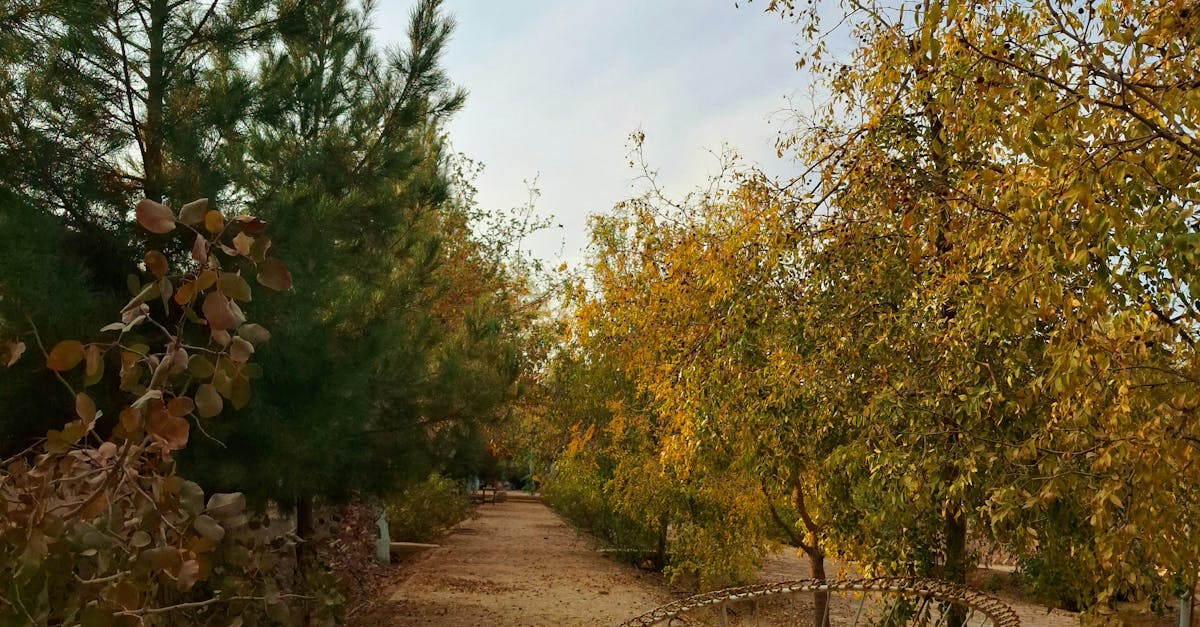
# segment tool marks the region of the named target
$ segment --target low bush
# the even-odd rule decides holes
[[[391,538],[396,541],[425,542],[434,539],[446,529],[469,517],[473,512],[464,484],[433,472],[427,479],[410,486],[387,501],[386,512]]]

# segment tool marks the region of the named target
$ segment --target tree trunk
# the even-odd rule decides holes
[[[667,537],[669,522],[669,515],[665,513],[660,516],[660,523],[658,532],[657,545],[655,560],[655,567],[661,571],[666,565]]]
[[[943,521],[944,527],[943,537],[945,559],[942,575],[943,579],[949,582],[961,585],[966,583],[967,566],[966,544],[967,528],[966,517],[962,515],[958,508],[954,507],[946,511]],[[948,627],[963,627],[967,617],[967,608],[958,604],[951,606],[947,623]]]
[[[829,593],[825,591],[813,591],[814,627],[830,627],[829,606]],[[805,551],[810,560],[812,579],[822,580],[826,579],[824,552],[818,548]]]
[[[296,520],[296,534],[300,541],[296,548],[297,568],[302,576],[306,572],[310,562],[313,558],[313,549],[311,545],[315,530],[313,497],[309,496],[298,497],[295,508]]]
[[[144,129],[145,152],[144,163],[144,191],[147,198],[156,202],[162,202],[164,194],[163,173],[163,114],[166,86],[164,67],[165,46],[164,41],[165,24],[168,18],[168,0],[150,0],[150,13],[147,87],[146,122]]]

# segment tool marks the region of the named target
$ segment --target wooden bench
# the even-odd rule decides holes
[[[504,489],[494,485],[482,486],[477,490],[471,493],[471,501],[475,504],[482,504],[490,502],[493,504],[503,502],[506,498],[507,493]]]

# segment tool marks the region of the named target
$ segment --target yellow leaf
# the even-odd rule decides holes
[[[224,224],[225,220],[223,215],[219,212],[214,210],[215,211],[209,211],[205,214],[204,221],[205,229],[212,234],[219,234],[224,228]]]

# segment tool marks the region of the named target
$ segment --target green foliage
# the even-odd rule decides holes
[[[412,10],[407,47],[381,53],[371,39],[370,5],[361,7],[339,0],[304,3],[301,20],[280,26],[278,46],[260,57],[257,78],[259,112],[245,139],[251,165],[235,179],[265,219],[289,236],[279,253],[304,289],[255,307],[262,320],[291,341],[263,356],[266,376],[244,419],[221,427],[213,434],[227,446],[203,445],[189,452],[186,466],[210,484],[244,489],[255,499],[288,503],[315,498],[343,500],[359,494],[384,495],[437,467],[463,474],[486,443],[480,427],[502,415],[521,361],[512,344],[524,321],[512,313],[519,308],[521,277],[499,271],[501,260],[491,256],[472,235],[471,207],[458,204],[441,127],[462,102],[463,93],[448,83],[439,62],[454,22],[441,13],[439,1],[423,0]]]
[[[433,472],[425,479],[408,486],[396,494],[388,498],[385,505],[390,537],[396,541],[427,542],[434,540],[447,529],[470,516],[473,510],[464,484]]]
[[[589,532],[613,547],[629,551],[628,556],[652,554],[657,550],[658,531],[655,525],[637,519],[622,510],[619,502],[606,488],[607,476],[600,472],[594,454],[581,448],[558,459],[553,471],[544,483],[542,489],[543,498],[553,509],[574,525]]]
[[[6,544],[0,610],[43,612],[24,620],[43,622],[121,618],[180,623],[170,605],[197,602],[188,620],[207,623],[243,614],[247,623],[328,620],[338,609],[335,589],[298,603],[296,593],[329,587],[317,568],[269,578],[285,539],[268,535],[256,514],[237,512],[228,522],[203,508],[201,487],[175,475],[176,462],[208,492],[244,494],[258,511],[299,504],[300,534],[306,537],[312,502],[387,493],[438,466],[468,473],[489,444],[484,426],[505,419],[523,359],[518,343],[540,306],[531,302],[527,266],[509,266],[511,248],[474,233],[481,216],[445,149],[444,123],[464,100],[441,70],[440,58],[453,27],[436,0],[416,2],[405,48],[381,51],[370,38],[372,3],[239,0],[222,3],[114,0],[86,6],[68,2],[16,2],[0,8],[0,232],[10,243],[0,248],[0,364],[11,366],[0,380],[0,449],[7,458],[0,487],[23,506],[0,514]],[[113,309],[123,314],[97,341],[58,340],[90,337]],[[24,506],[44,502],[73,511],[65,521]],[[44,338],[47,370],[30,358]],[[83,494],[79,474],[104,481]],[[255,298],[258,285],[283,292],[275,298]],[[162,560],[147,567],[138,556],[153,549]],[[122,469],[137,471],[133,479],[108,484]],[[104,546],[96,546],[96,534],[80,524],[107,532]],[[65,382],[72,394],[50,393]],[[76,574],[86,584],[65,588]],[[45,571],[29,565],[44,556]]]

